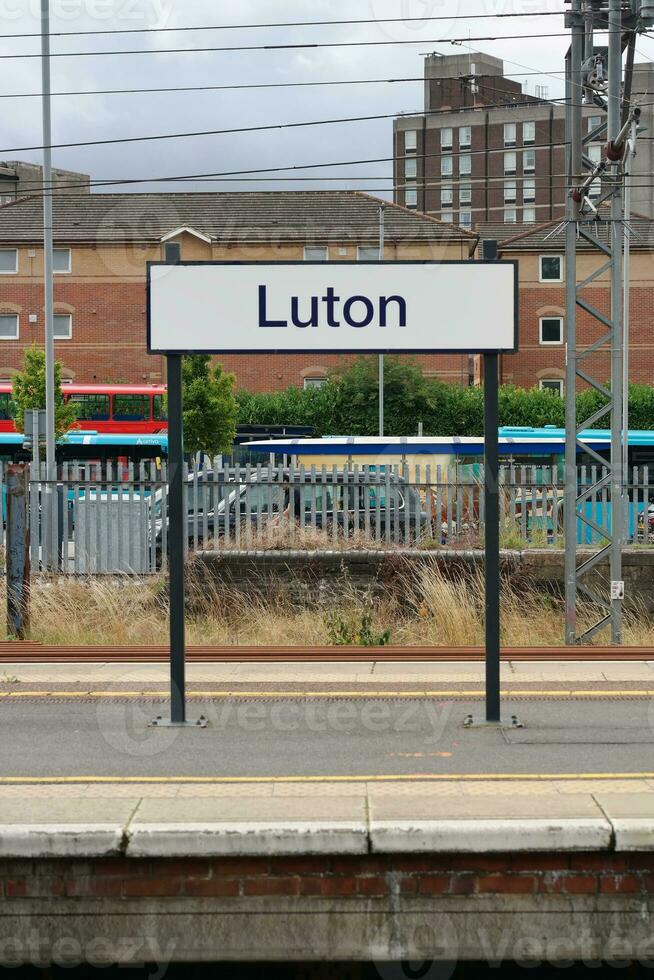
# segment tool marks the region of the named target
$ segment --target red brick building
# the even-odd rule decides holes
[[[522,387],[530,387],[536,384],[563,392],[565,372],[565,227],[558,220],[506,238],[499,244],[500,258],[517,260],[519,264],[520,292],[520,352],[515,355],[504,355],[501,359],[501,377],[503,382],[512,382]],[[654,220],[632,215],[631,223],[630,377],[633,382],[654,384]],[[593,306],[606,315],[610,315],[610,280],[608,271],[586,289]],[[577,334],[580,349],[601,337],[603,327],[580,309],[577,316]],[[610,349],[606,345],[587,359],[586,370],[600,381],[610,379]],[[581,256],[578,262],[578,281],[582,281],[601,264],[601,255],[581,245]],[[594,233],[605,242],[609,224],[595,226]]]
[[[166,379],[163,358],[146,354],[146,261],[164,259],[167,249],[183,260],[348,261],[379,258],[379,207],[385,205],[385,259],[472,259],[479,239],[472,233],[359,192],[307,192],[60,195],[54,198],[56,355],[63,365],[63,378],[80,382],[160,382]],[[20,367],[26,346],[44,343],[42,217],[42,198],[35,196],[0,207],[0,379],[8,379]],[[259,391],[319,383],[340,360],[336,356],[296,355],[233,355],[220,358],[226,369],[235,372],[238,387]],[[421,357],[423,369],[451,382],[468,383],[470,372],[468,356]]]

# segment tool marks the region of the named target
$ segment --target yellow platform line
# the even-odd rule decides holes
[[[69,776],[0,776],[0,785],[93,784],[187,784],[210,785],[234,784],[295,783],[319,784],[336,783],[445,782],[498,782],[603,781],[626,780],[630,781],[654,779],[654,772],[636,773],[469,773],[447,774],[346,775],[236,776],[95,776],[91,775]]]
[[[372,690],[356,691],[349,690],[319,691],[250,691],[244,690],[232,691],[192,690],[187,692],[187,698],[220,700],[229,699],[323,699],[340,698],[365,700],[382,698],[389,699],[453,698],[462,699],[482,698],[486,695],[483,689],[462,690],[458,689],[428,690],[430,689],[407,691]],[[169,689],[158,690],[121,691],[117,690],[47,691],[0,691],[0,699],[48,699],[57,698],[74,699],[139,698],[144,699],[169,698]],[[503,689],[500,693],[502,697],[537,698],[570,697],[592,699],[602,699],[608,697],[635,698],[654,698],[654,689],[595,689],[591,690],[569,688],[565,689]]]

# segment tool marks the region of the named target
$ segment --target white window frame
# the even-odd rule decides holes
[[[559,347],[563,345],[564,341],[564,319],[561,315],[553,314],[539,317],[539,344],[542,346],[555,346]],[[544,321],[554,321],[556,319],[560,325],[560,339],[556,341],[546,340],[543,339],[543,325]]]
[[[323,376],[308,376],[303,379],[303,386],[304,390],[313,389],[319,389],[327,383],[327,377]]]
[[[526,224],[536,224],[536,207],[529,205],[523,208],[523,222]]]
[[[11,317],[15,318],[16,326],[16,332],[15,336],[9,337],[0,335],[0,342],[9,342],[14,341],[20,339],[20,318],[19,314],[2,312],[0,313],[0,317]]]
[[[563,281],[563,266],[564,268],[563,255],[539,255],[539,283],[559,283]],[[559,278],[545,278],[543,275],[543,260],[553,258],[557,258],[559,261]]]
[[[70,248],[60,248],[58,247],[53,249],[53,274],[60,275],[70,274],[72,269],[72,252]],[[63,269],[54,269],[54,254],[66,252],[68,257],[68,261],[67,268]]]
[[[514,180],[510,181],[505,181],[504,186],[504,204],[513,204],[517,203],[517,182]]]
[[[417,152],[417,130],[406,130],[404,133],[404,144],[405,154]]]
[[[405,187],[404,193],[405,197],[405,207],[412,208],[417,207],[418,202],[417,199],[417,187]]]
[[[417,179],[417,158],[410,158],[405,161],[404,169],[404,173],[405,179]]]
[[[472,126],[464,126],[459,128],[459,148],[470,148],[472,144]]]
[[[472,172],[472,158],[471,154],[459,154],[459,176],[470,176]]]
[[[465,229],[470,229],[472,226],[472,209],[464,209],[459,211],[459,226]]]
[[[441,200],[441,207],[453,207],[453,185],[441,185],[441,190],[440,194]]]
[[[459,202],[461,205],[466,204],[472,204],[472,185],[469,183],[461,183],[459,186]]]
[[[444,127],[440,129],[440,144],[442,150],[451,150],[453,147],[453,129],[450,127]]]
[[[517,124],[514,122],[509,122],[504,124],[504,147],[514,147],[517,143]],[[507,136],[509,132],[513,132],[513,137]]]
[[[523,144],[528,145],[535,143],[535,129],[536,125],[535,121],[524,121],[523,124],[522,136],[523,136]],[[532,135],[527,135],[529,133]]]
[[[454,220],[454,213],[445,211],[446,212],[441,212],[441,216],[440,220],[444,223],[449,224],[453,224]]]
[[[513,207],[504,208],[504,224],[517,224],[517,208]]]
[[[558,388],[559,397],[564,397],[564,383],[563,379],[557,378],[543,378],[539,380],[539,389],[552,391],[555,384]]]
[[[0,270],[0,275],[14,275],[18,273],[18,266],[19,262],[18,255],[18,249],[14,248],[1,248],[0,251],[5,252],[13,252],[15,256],[15,266],[13,270]]]
[[[504,152],[504,176],[513,175],[517,174],[517,154],[515,150]],[[506,165],[511,163],[512,160],[512,165]]]
[[[595,116],[588,116],[587,133],[591,133],[600,126],[601,126],[604,121],[604,117],[600,116],[601,115]],[[598,125],[594,125],[595,122]]]
[[[62,340],[68,340],[72,339],[73,329],[73,318],[71,313],[54,313],[53,318],[53,325],[57,318],[67,318],[68,322],[68,333],[65,335],[55,333],[53,338],[57,341]]]
[[[536,187],[535,178],[526,178],[523,182],[523,202],[527,204],[531,204],[535,202],[536,198]]]
[[[316,245],[304,245],[304,261],[329,261],[329,250],[328,246]],[[312,251],[322,250],[324,257],[319,259],[317,258],[310,258],[308,253]]]
[[[536,170],[536,154],[534,149],[528,149],[523,152],[523,174],[535,174]],[[533,158],[533,165],[528,165],[527,162],[528,158]]]
[[[452,177],[454,172],[453,167],[453,156],[450,154],[441,156],[441,177]],[[449,170],[448,167],[448,161],[449,163]]]
[[[357,245],[357,261],[368,262],[375,261],[379,261],[379,246],[377,245],[367,244],[369,245]],[[363,257],[364,250],[375,251],[375,257]]]

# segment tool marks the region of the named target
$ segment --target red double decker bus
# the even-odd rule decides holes
[[[91,429],[100,433],[156,433],[168,431],[165,400],[166,386],[159,384],[146,385],[98,384],[85,385],[65,382],[61,387],[65,400],[74,402],[77,413],[77,422],[75,428]],[[0,432],[13,432],[17,431],[11,383],[0,383]],[[18,420],[21,429],[23,420]]]

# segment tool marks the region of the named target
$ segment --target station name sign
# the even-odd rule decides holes
[[[196,262],[174,264],[148,263],[148,351],[161,354],[198,353],[454,353],[515,352],[518,346],[517,263],[489,261],[447,261],[443,262],[228,263]]]

